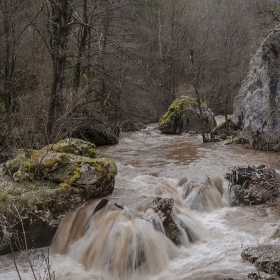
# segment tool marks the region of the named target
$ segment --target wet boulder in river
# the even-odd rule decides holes
[[[212,128],[216,127],[216,123],[214,115],[202,100],[200,106],[195,98],[184,96],[180,96],[172,103],[167,112],[163,115],[159,121],[159,128],[162,133],[171,134],[176,134],[187,133],[190,131],[195,131],[199,133],[206,132],[210,132]]]
[[[164,198],[158,197],[154,199],[151,204],[151,208],[163,219],[168,216],[170,216],[172,209],[174,205],[174,200],[171,198]]]
[[[242,84],[238,95],[235,99],[233,106],[234,106],[234,110],[232,118],[232,122],[243,130],[241,137],[247,139],[252,147],[256,149],[267,150],[271,150],[280,151],[280,116],[279,112],[280,100],[280,66],[280,28],[278,27],[265,39],[250,62],[250,69],[248,75]]]
[[[165,198],[157,197],[152,201],[151,206],[151,207],[154,211],[159,217],[162,222],[165,232],[166,236],[172,240],[176,245],[180,245],[181,244],[180,239],[181,235],[180,231],[177,226],[176,222],[171,218],[171,212],[174,205],[174,201],[173,198]]]
[[[229,200],[231,206],[248,205],[255,205],[263,203],[267,201],[275,200],[279,196],[280,192],[280,175],[273,169],[267,168],[263,165],[258,167],[251,166],[245,167],[236,167],[229,173],[226,176],[230,183],[229,190]]]
[[[243,251],[241,255],[243,259],[250,261],[250,262],[255,264],[257,268],[267,273],[272,274],[279,276],[280,276],[280,246],[278,245],[260,245],[262,246],[254,247],[249,247],[243,250]]]

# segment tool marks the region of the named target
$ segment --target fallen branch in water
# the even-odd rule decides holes
[[[114,205],[121,209],[124,209],[124,206],[118,203],[114,203]]]

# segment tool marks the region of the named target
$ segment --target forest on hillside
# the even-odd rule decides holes
[[[233,100],[237,94],[242,81],[247,75],[250,60],[267,34],[279,24],[280,4],[274,0],[114,0],[0,0],[0,140],[2,148],[11,153],[20,147],[29,148],[36,148],[72,135],[86,118],[94,114],[107,119],[113,126],[121,126],[122,122],[129,120],[146,123],[157,122],[177,96],[188,95],[201,99],[217,114],[231,113]]]

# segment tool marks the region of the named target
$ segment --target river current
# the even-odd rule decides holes
[[[110,202],[93,218],[89,215],[100,200],[94,201],[70,214],[60,229],[55,245],[50,248],[50,267],[58,280],[122,279],[177,280],[223,279],[227,278],[246,279],[249,272],[257,272],[256,268],[240,257],[243,247],[279,243],[278,239],[273,239],[272,236],[280,222],[280,206],[267,204],[247,207],[228,207],[228,182],[223,178],[233,167],[264,164],[277,170],[280,168],[280,157],[278,153],[251,150],[238,145],[226,145],[222,142],[203,144],[201,136],[175,135],[163,135],[157,130],[156,125],[150,125],[145,130],[124,135],[118,145],[97,147],[97,157],[110,157],[117,163],[118,171],[114,192],[110,197]],[[171,197],[175,200],[174,213],[188,224],[193,243],[186,236],[181,247],[176,246],[160,232],[155,232],[148,221],[150,213],[146,207],[156,196]],[[205,209],[191,210],[189,202],[182,197],[182,185],[185,180],[204,183],[209,178],[222,181],[223,195],[220,202]],[[18,279],[12,255],[0,256],[0,279]],[[42,252],[47,256],[48,248],[32,251],[32,262],[36,272],[42,276],[47,267],[40,257]],[[17,252],[17,263],[22,279],[34,279],[25,257]],[[145,264],[134,255],[140,247]],[[114,208],[114,202],[123,205],[123,209]],[[68,232],[75,232],[71,238]],[[66,243],[72,238],[71,245]]]

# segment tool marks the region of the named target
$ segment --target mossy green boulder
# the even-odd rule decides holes
[[[114,175],[116,174],[116,167],[114,162],[109,159],[97,159],[64,153],[54,152],[51,150],[40,149],[42,150],[29,150],[19,149],[15,158],[6,162],[3,166],[3,173],[6,175],[11,175],[15,181],[34,180],[50,179],[58,183],[65,183],[74,186],[95,184],[105,176]]]
[[[163,115],[159,121],[159,128],[162,133],[171,134],[177,134],[186,133],[190,131],[195,131],[199,133],[206,132],[210,132],[212,128],[216,126],[215,116],[202,100],[199,105],[196,99],[188,96],[180,96],[172,103],[167,112]]]
[[[88,157],[93,158],[95,158],[96,155],[95,146],[93,143],[79,139],[75,138],[69,138],[60,141],[56,143],[48,145],[42,148],[44,150],[50,150],[55,152],[66,153]]]
[[[89,156],[95,156],[94,146],[89,143],[82,140],[72,139],[70,146],[65,145],[69,142],[69,138],[53,145],[48,146],[38,150],[22,149],[18,150],[14,158],[2,164],[2,172],[0,175],[0,254],[7,254],[10,250],[10,238],[15,245],[17,237],[22,235],[22,223],[26,232],[28,247],[41,246],[45,246],[47,241],[52,239],[60,222],[69,211],[91,199],[97,198],[111,194],[114,189],[115,176],[117,173],[117,168],[113,160],[102,158],[93,158]]]

